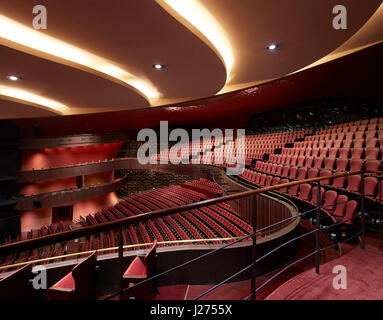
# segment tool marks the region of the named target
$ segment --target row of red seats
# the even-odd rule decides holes
[[[339,195],[336,191],[332,190],[325,191],[323,187],[321,189],[321,205],[326,213],[336,222],[344,222],[349,224],[352,223],[352,219],[350,220],[354,215],[357,207],[357,203],[354,199],[349,201],[347,196]],[[310,183],[309,183],[282,188],[276,191],[282,193],[314,205],[317,205],[317,187],[313,187]],[[245,170],[241,177],[255,185],[265,187],[288,183],[295,180],[290,180],[286,178],[282,178],[264,174],[262,174],[246,169]]]
[[[206,194],[208,196],[212,197],[221,196],[223,193],[222,189],[216,184],[212,182],[205,179],[202,179],[198,180],[188,181],[180,185],[186,188],[191,189],[198,192]]]
[[[277,163],[277,159],[282,159],[283,156],[302,156],[338,158],[343,159],[355,158],[360,159],[371,159],[375,160],[383,158],[383,149],[372,147],[374,148],[339,148],[333,147],[335,148],[286,148],[282,149],[282,153],[279,155],[270,155],[270,160]]]
[[[297,180],[299,180],[332,175],[340,171],[334,171],[330,169],[326,169],[322,170],[317,168],[310,168],[286,165],[283,166],[264,162],[257,162],[255,169],[265,173],[287,178]],[[333,179],[326,179],[321,181],[321,184],[337,188],[344,189],[351,192],[360,193],[361,178],[360,175],[356,175],[347,177],[341,177]],[[374,200],[380,198],[378,190],[379,179],[376,177],[365,177],[365,194]],[[356,161],[354,162],[351,161],[351,171],[361,171],[363,162]],[[339,162],[343,159],[337,159],[338,167],[343,163]],[[346,171],[346,167],[341,167],[342,171]],[[333,159],[325,159],[329,161]]]
[[[361,171],[359,170],[379,171],[382,167],[382,160],[373,160],[355,159],[315,157],[307,156],[277,156],[270,157],[270,162],[257,161],[255,168],[258,170],[266,170],[265,166],[271,166],[275,172],[281,172],[283,165],[311,168],[311,167],[319,169],[327,169],[339,171]]]
[[[308,141],[310,140],[294,142],[294,148],[333,148],[331,147],[338,148],[352,148],[350,147],[357,148],[373,148],[382,145],[383,137],[379,138],[373,137],[367,138],[345,139],[332,139],[334,138],[319,140]]]

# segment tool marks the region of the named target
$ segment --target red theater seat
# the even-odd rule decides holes
[[[152,245],[148,251],[145,256],[136,256],[136,257],[126,270],[123,276],[124,282],[128,285],[131,283],[136,283],[141,281],[147,278],[154,276],[156,271],[156,252],[157,240],[155,239]]]
[[[317,157],[319,154],[320,149],[318,148],[314,148],[313,147],[311,156],[313,157]]]
[[[354,159],[361,159],[363,154],[364,150],[363,148],[355,148],[351,149],[351,158]]]
[[[349,161],[348,159],[337,159],[336,162],[336,170],[339,171],[346,171],[348,167]]]
[[[297,166],[302,167],[304,166],[305,158],[304,156],[299,156],[297,162]]]
[[[327,169],[332,170],[334,168],[335,162],[335,158],[326,158],[324,162],[324,168]]]
[[[297,197],[299,188],[299,185],[293,185],[295,186],[290,186],[289,191],[289,195],[295,197]]]
[[[366,148],[365,150],[366,156],[365,158],[369,160],[371,159],[374,160],[378,159],[380,151],[380,149],[378,148]]]
[[[265,187],[267,187],[271,186],[273,178],[273,176],[270,176],[270,175],[266,177],[265,183]]]
[[[318,187],[313,187],[312,190],[311,203],[316,206],[318,205],[317,200],[317,193]],[[320,202],[322,205],[324,197],[325,193],[325,190],[322,186],[320,189]]]
[[[320,173],[320,177],[328,176],[332,175],[332,172],[329,170],[322,170]],[[321,180],[321,184],[326,185],[330,185],[330,180],[332,179],[323,179],[325,180]]]
[[[344,148],[340,148],[339,151],[339,159],[348,159],[350,151],[350,148],[346,147],[348,148],[342,147]]]
[[[335,209],[331,215],[333,218],[335,222],[339,222],[343,220],[345,215],[345,211],[348,200],[348,197],[344,195],[339,195],[336,200],[336,205]]]
[[[335,210],[336,201],[337,197],[338,196],[336,191],[332,190],[329,190],[325,192],[324,196],[324,200],[323,207],[324,211],[325,211],[330,214]]]
[[[375,198],[375,197],[377,194],[378,178],[374,177],[366,177],[364,180],[364,195],[370,198]]]
[[[312,188],[311,184],[303,183],[305,184],[301,184],[299,188],[299,196],[298,198],[305,201],[309,201],[310,199],[311,192]]]
[[[363,170],[364,164],[364,160],[360,159],[351,159],[350,162],[350,171],[359,171]]]
[[[360,191],[361,178],[360,175],[353,175],[347,177],[347,186],[346,190],[348,191],[355,192],[359,193]]]
[[[342,140],[343,138],[339,140],[335,140],[333,145],[334,149],[338,149],[342,146],[343,140]]]
[[[294,166],[297,165],[298,157],[299,156],[296,155],[292,156],[291,160],[290,165]]]
[[[319,158],[320,157],[327,157],[328,151],[330,149],[326,148],[320,148]]]
[[[288,178],[289,177],[291,179],[296,179],[298,170],[298,167],[294,166],[289,168],[291,169],[290,170]]]
[[[314,159],[314,163],[313,167],[316,168],[321,169],[323,167],[324,157],[317,157]]]
[[[345,214],[342,220],[341,221],[347,224],[352,224],[353,220],[354,215],[355,217],[355,213],[357,206],[357,201],[353,200],[349,201],[348,201],[346,205]]]
[[[95,288],[96,282],[95,276],[97,256],[95,251],[84,260],[73,268],[72,271],[63,278],[48,289],[46,293],[49,300],[87,300],[94,299],[96,294]]]
[[[259,185],[264,186],[266,182],[266,178],[267,176],[266,174],[262,174],[260,178]]]
[[[351,148],[353,141],[354,140],[343,140],[342,147],[343,148]]]
[[[280,176],[282,174],[283,166],[281,165],[277,165],[276,171],[275,174]]]
[[[278,190],[277,191],[287,194],[288,192],[288,187],[283,187]],[[281,179],[280,182],[280,184],[284,184],[289,183],[289,180],[287,179]]]
[[[355,132],[354,138],[355,140],[359,139],[363,139],[364,137],[364,131],[359,131]]]
[[[366,170],[371,171],[379,171],[381,166],[381,161],[379,160],[367,160],[366,163]]]
[[[378,143],[378,139],[376,138],[370,138],[366,139],[366,148],[373,148],[377,147]]]
[[[373,138],[375,138],[377,133],[377,131],[375,130],[368,130],[370,131],[365,131],[365,135],[366,139]]]
[[[335,178],[334,177],[332,187],[339,188],[345,188],[346,180],[347,177],[345,176],[341,177]]]
[[[318,177],[319,173],[319,170],[316,168],[312,168],[308,170],[308,177],[309,179],[313,178]]]
[[[330,148],[329,151],[328,157],[331,158],[337,158],[338,151],[339,147],[335,147],[337,148]]]
[[[284,166],[282,172],[282,176],[284,177],[288,177],[289,175],[290,167],[288,166]]]
[[[351,141],[353,140],[354,136],[354,132],[352,131],[348,132],[347,131],[345,137],[344,141],[348,140]]]
[[[304,167],[302,167],[298,169],[297,181],[298,180],[302,180],[306,179],[307,175],[307,173],[308,169]]]
[[[364,146],[365,140],[363,139],[357,139],[353,141],[353,148],[363,148]]]
[[[313,163],[314,159],[311,155],[310,157],[306,157],[305,161],[305,165],[303,165],[307,168],[311,168]]]
[[[282,180],[278,177],[274,177],[272,181],[272,185],[274,186],[280,184],[280,180]]]

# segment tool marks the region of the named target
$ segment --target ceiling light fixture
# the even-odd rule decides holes
[[[21,79],[20,77],[13,75],[6,75],[7,78],[12,81],[17,81]]]
[[[164,69],[165,66],[161,64],[154,64],[152,67],[155,69],[159,70]]]
[[[278,47],[278,45],[276,44],[271,44],[266,47],[268,49],[266,50],[272,51],[276,50]]]

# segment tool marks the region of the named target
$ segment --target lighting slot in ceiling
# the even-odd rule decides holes
[[[13,20],[3,15],[0,15],[0,44],[7,46],[12,46],[9,42],[17,44],[16,48],[20,49],[20,45],[30,49],[36,50],[42,53],[47,54],[54,57],[46,57],[46,55],[38,55],[40,56],[63,64],[62,59],[81,66],[94,70],[111,77],[134,88],[149,100],[159,98],[160,94],[156,88],[147,80],[133,75],[110,62],[106,59],[52,37],[46,35]],[[55,57],[61,58],[57,61],[53,58]]]

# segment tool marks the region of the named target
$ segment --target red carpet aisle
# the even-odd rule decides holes
[[[277,289],[266,298],[266,300],[363,300],[383,300],[383,253],[377,247],[370,244],[366,244],[366,249],[362,250],[360,247],[356,248],[338,259],[329,262],[321,266],[319,275],[315,274],[315,269],[310,269],[291,279]],[[342,265],[346,267],[347,271],[347,289],[343,290],[341,289],[337,290],[333,288],[333,280],[336,274],[331,273],[335,265]]]

